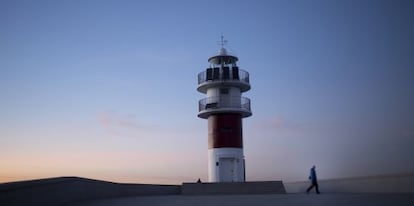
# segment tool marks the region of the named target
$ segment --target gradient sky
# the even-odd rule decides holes
[[[205,96],[197,91],[197,74],[209,66],[207,59],[219,50],[218,41],[222,33],[228,41],[227,49],[239,57],[239,67],[250,72],[251,90],[243,95],[252,99],[253,117],[243,119],[247,180],[272,180],[297,181],[306,179],[310,167],[316,164],[319,179],[414,172],[414,2],[389,0],[265,1],[254,0],[162,1],[89,0],[41,1],[1,0],[0,5],[0,182],[60,176],[78,176],[120,182],[149,183],[179,183],[198,179],[207,180],[207,121],[197,118],[199,100]]]

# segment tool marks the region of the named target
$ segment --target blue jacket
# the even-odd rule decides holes
[[[312,182],[316,182],[317,180],[315,168],[311,168],[309,178]]]

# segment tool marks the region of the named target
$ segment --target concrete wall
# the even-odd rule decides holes
[[[347,178],[324,180],[318,180],[319,188],[321,193],[414,193],[414,173],[412,174],[390,175]],[[305,193],[307,188],[311,185],[309,181],[304,181],[302,182],[294,182],[284,183],[287,193]],[[310,192],[314,192],[314,190]]]
[[[0,184],[0,205],[5,205],[9,206],[13,205],[17,205],[21,206],[26,205],[59,205],[92,199],[108,198],[128,196],[151,195],[172,195],[181,193],[181,186],[173,185],[156,185],[134,184],[121,184],[73,177],[63,177],[61,178],[57,178],[20,182]]]
[[[287,194],[284,187],[282,181],[268,181],[266,182],[233,182],[211,183],[183,183],[182,188],[182,195],[217,195],[240,194]]]

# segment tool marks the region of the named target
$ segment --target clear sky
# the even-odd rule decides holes
[[[414,1],[381,0],[271,1],[255,0],[161,1],[89,0],[43,1],[1,0],[0,5],[0,182],[59,176],[77,176],[121,182],[152,183],[179,183],[198,179],[207,180],[207,121],[197,118],[199,100],[205,96],[197,91],[197,74],[209,66],[207,59],[219,50],[218,41],[222,33],[228,41],[227,49],[239,57],[239,67],[250,72],[251,90],[243,95],[252,99],[253,117],[243,119],[247,180],[282,180],[287,181],[306,180],[311,165],[316,165],[319,179],[414,172]]]

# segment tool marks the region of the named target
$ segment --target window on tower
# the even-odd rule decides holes
[[[229,94],[229,89],[227,88],[221,88],[220,90],[220,94]]]

